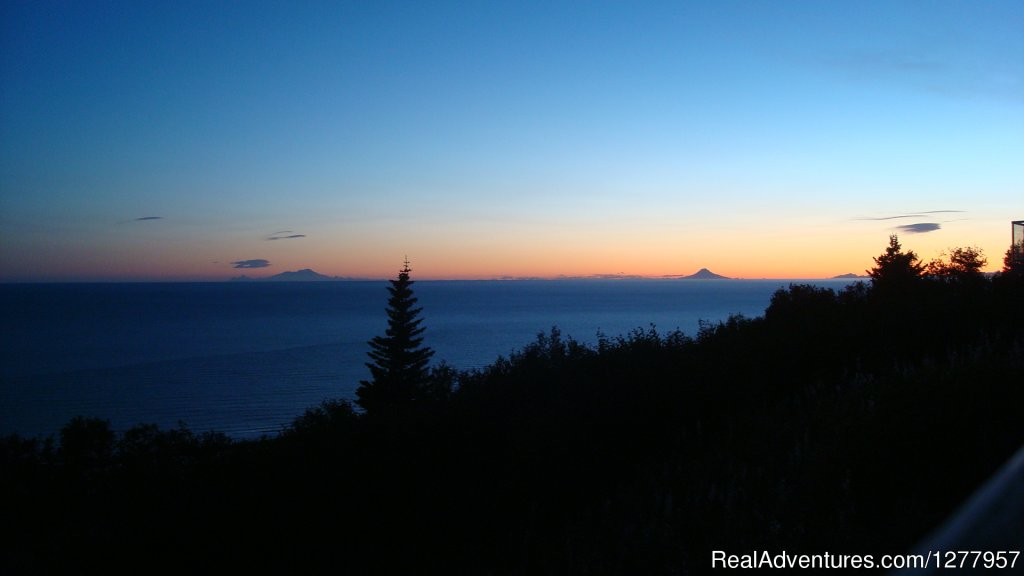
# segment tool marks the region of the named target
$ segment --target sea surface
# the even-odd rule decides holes
[[[386,281],[347,281],[343,282],[231,283],[0,284],[0,434],[49,435],[76,415],[106,418],[120,431],[138,423],[154,423],[164,428],[183,423],[196,432],[216,430],[241,438],[279,431],[307,408],[327,399],[352,399],[361,379],[367,378],[367,341],[386,329]],[[435,349],[435,362],[443,360],[458,369],[480,368],[536,339],[536,335],[557,326],[564,336],[594,344],[600,332],[611,337],[654,325],[660,333],[676,329],[693,336],[701,320],[717,322],[733,314],[761,316],[775,291],[792,283],[784,280],[521,280],[517,281],[418,281],[413,288],[423,310],[425,344]],[[814,284],[839,289],[850,280],[814,280]]]

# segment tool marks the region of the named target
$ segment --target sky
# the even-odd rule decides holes
[[[869,269],[893,233],[927,262],[954,246],[979,246],[996,270],[1010,241],[1010,221],[1024,218],[1024,2],[819,2],[459,2],[0,2],[0,281],[220,280],[243,274],[256,277],[305,268],[343,277],[393,278],[407,256],[418,279],[691,274],[703,266],[725,276],[751,278],[820,278]]]

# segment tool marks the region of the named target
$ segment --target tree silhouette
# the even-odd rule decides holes
[[[876,266],[867,272],[871,278],[873,286],[883,291],[895,290],[899,291],[922,277],[924,267],[920,262],[918,256],[912,251],[903,252],[897,236],[893,233],[890,237],[889,245],[883,254],[874,258]]]
[[[978,280],[983,277],[982,269],[988,262],[980,248],[974,247],[952,248],[948,256],[948,263],[937,259],[928,264],[926,271],[929,276],[947,280],[957,280],[961,281]]]
[[[1013,243],[1006,252],[1003,261],[1004,265],[1003,272],[1007,274],[1014,274],[1018,276],[1024,274],[1024,244],[1020,243]]]
[[[356,392],[358,404],[370,414],[392,413],[410,405],[430,394],[430,374],[427,365],[434,352],[422,344],[424,328],[420,326],[422,319],[417,317],[423,309],[414,307],[417,301],[411,288],[409,261],[406,261],[396,280],[390,280],[388,308],[388,327],[384,336],[376,336],[368,342],[372,350],[367,354],[373,361],[367,364],[372,376],[372,381],[362,381]]]

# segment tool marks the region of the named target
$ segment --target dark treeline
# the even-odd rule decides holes
[[[682,574],[711,572],[711,550],[875,554],[904,552],[943,520],[1024,442],[1024,269],[1009,254],[1004,273],[982,276],[979,251],[962,248],[925,267],[894,238],[871,271],[872,279],[838,291],[798,284],[776,293],[763,316],[704,325],[695,337],[643,329],[587,347],[552,331],[483,370],[461,373],[444,366],[425,373],[420,391],[403,404],[371,384],[384,381],[389,339],[375,339],[375,381],[364,385],[366,413],[341,400],[311,409],[278,436],[252,441],[142,425],[116,435],[103,420],[74,419],[53,439],[4,438],[0,450],[0,477],[4,515],[0,572],[11,574],[223,570],[396,574]],[[409,360],[422,368],[426,352]]]

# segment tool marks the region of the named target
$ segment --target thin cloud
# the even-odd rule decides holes
[[[863,217],[855,218],[855,220],[870,221],[880,221],[909,218],[917,218],[924,217],[928,215],[948,213],[963,213],[963,210],[935,210],[931,211],[923,211],[912,213],[880,217]]]
[[[290,230],[287,230],[283,231],[272,232],[270,236],[276,236],[284,234],[290,234],[294,232]]]
[[[270,266],[270,262],[265,259],[253,259],[249,260],[245,260],[232,262],[233,268],[239,269],[243,269],[264,268]]]
[[[938,223],[917,223],[913,224],[903,225],[896,227],[896,229],[908,234],[918,234],[932,232],[940,229],[941,225]]]
[[[142,221],[159,220],[163,219],[163,217],[157,216],[146,216],[144,217],[136,218],[135,221]]]
[[[307,236],[303,234],[292,234],[287,236],[272,236],[266,239],[269,240],[290,239],[299,238],[303,238]]]

